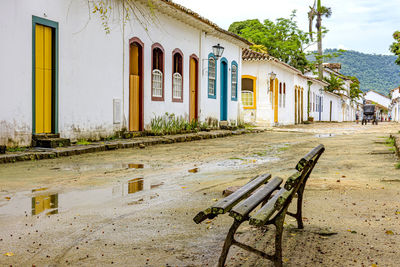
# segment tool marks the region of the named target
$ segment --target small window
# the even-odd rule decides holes
[[[164,99],[164,54],[163,49],[160,44],[155,44],[153,45],[152,54],[152,100],[159,101],[163,101]]]
[[[182,101],[183,99],[183,59],[182,54],[177,48],[173,53],[173,65],[172,90],[173,88],[172,96],[172,100],[175,101]]]
[[[286,85],[284,82],[283,87],[283,106],[285,109],[286,97]]]
[[[242,94],[241,92],[242,99],[242,104],[245,109],[255,109],[256,105],[256,101],[255,82],[256,77],[248,77],[248,76],[242,78]]]
[[[237,92],[238,74],[238,68],[237,63],[233,61],[232,63],[231,72],[231,99],[235,101],[237,100]]]
[[[211,98],[216,98],[216,62],[215,58],[213,54],[210,54],[208,60],[208,96]]]

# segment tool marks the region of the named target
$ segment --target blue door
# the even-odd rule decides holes
[[[226,121],[228,117],[228,102],[227,104],[228,96],[228,66],[227,61],[224,57],[222,60],[221,58],[221,91],[220,110],[220,120],[222,121]]]

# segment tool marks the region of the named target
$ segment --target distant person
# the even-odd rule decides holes
[[[356,116],[356,122],[358,125],[359,121],[359,115],[357,111]]]

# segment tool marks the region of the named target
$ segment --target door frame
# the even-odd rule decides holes
[[[190,74],[191,72],[191,61],[192,59],[195,60],[196,64],[195,79],[196,79],[195,88],[195,115],[194,117],[196,121],[198,120],[199,100],[199,58],[194,54],[192,54],[189,58],[189,120],[190,118],[190,112],[191,108],[190,93],[191,95],[190,88],[191,80],[192,78]]]
[[[143,74],[144,76],[144,44],[138,37],[134,37],[129,40],[129,52],[130,50],[130,46],[134,43],[138,44],[141,48],[141,57],[139,60],[139,74],[140,78],[139,87],[139,106],[140,104],[139,110],[140,114],[139,115],[139,131],[143,131],[144,129],[144,90],[143,92],[144,79]],[[131,58],[130,51],[129,54],[129,69],[130,71]],[[129,77],[130,73],[129,72],[128,79],[128,84],[129,82]],[[129,100],[129,108],[131,104]],[[128,128],[130,128],[130,125],[128,125]],[[130,96],[129,94],[129,98],[130,100]],[[130,122],[130,117],[129,120]]]
[[[58,134],[59,130],[58,125],[59,103],[59,89],[58,85],[59,79],[59,26],[58,22],[53,21],[36,16],[32,16],[32,134],[36,134],[36,90],[35,86],[36,84],[36,70],[35,72],[36,64],[36,51],[36,44],[35,40],[36,34],[36,26],[37,24],[49,27],[53,29],[52,40],[52,63],[54,70],[52,73],[52,133]]]
[[[228,120],[228,61],[224,56],[222,59],[221,57],[220,70],[220,81],[221,79],[220,86],[220,121],[226,121]],[[226,67],[226,70],[224,71],[223,67],[224,63]],[[224,101],[224,96],[226,100],[225,105],[223,105]],[[223,115],[226,115],[226,119],[224,120],[223,119]]]
[[[279,79],[277,78],[275,78],[274,95],[274,123],[279,123]]]

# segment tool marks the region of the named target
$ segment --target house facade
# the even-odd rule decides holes
[[[155,0],[152,8],[143,0],[136,0],[135,17],[123,23],[112,16],[108,24],[94,11],[95,7],[84,0],[71,1],[67,0],[51,1],[5,0],[0,3],[0,24],[13,26],[0,28],[2,39],[0,43],[0,70],[2,74],[0,81],[0,98],[4,100],[0,108],[0,144],[11,146],[30,145],[32,136],[43,134],[59,134],[63,137],[72,139],[87,138],[95,139],[112,135],[118,130],[141,131],[149,127],[153,118],[168,113],[184,117],[188,120],[212,118],[222,121],[238,121],[240,102],[242,48],[246,47],[251,43],[220,28],[212,22],[181,6],[166,0]],[[213,52],[213,46],[219,45],[224,48],[222,57],[218,58]]]
[[[260,126],[267,126],[286,125],[298,123],[306,118],[307,110],[306,102],[307,98],[305,91],[307,84],[306,80],[296,79],[301,72],[287,64],[280,61],[275,58],[263,53],[256,52],[246,48],[243,52],[242,75],[242,112],[241,117],[244,122],[251,123]]]
[[[396,122],[400,122],[400,87],[396,88],[391,90],[391,103],[390,107],[391,115],[391,120]]]
[[[377,119],[384,121],[388,120],[388,111],[392,100],[388,97],[382,94],[372,90],[371,90],[364,94],[364,100],[365,98],[367,104],[375,104],[377,109],[376,113],[377,115]]]

